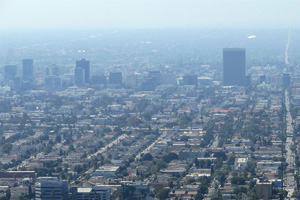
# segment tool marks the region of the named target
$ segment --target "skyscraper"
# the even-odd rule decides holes
[[[76,68],[80,68],[84,69],[85,78],[84,79],[84,83],[89,83],[90,81],[90,61],[84,60],[86,59],[82,59],[78,61],[76,61]]]
[[[87,82],[85,80],[86,74],[85,76],[85,71],[84,69],[79,67],[78,69],[76,66],[75,71],[75,75],[74,80],[75,78],[74,82],[75,80],[75,85],[82,85]]]
[[[245,49],[243,48],[224,48],[223,51],[223,84],[226,86],[235,86],[233,85],[240,86],[245,86],[246,81],[245,68]]]
[[[22,77],[24,81],[28,81],[32,82],[33,80],[33,59],[24,59],[22,62]]]
[[[282,82],[284,87],[287,87],[291,85],[291,78],[290,74],[283,74],[282,78]]]

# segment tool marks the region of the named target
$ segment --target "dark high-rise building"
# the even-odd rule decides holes
[[[84,60],[86,59],[82,59],[78,61],[76,61],[76,68],[80,68],[84,69],[85,78],[84,83],[89,83],[90,81],[90,61]]]
[[[28,81],[32,82],[33,80],[33,59],[24,59],[22,63],[22,75],[23,81]]]
[[[75,68],[75,74],[74,79],[75,85],[84,85],[82,84],[86,83],[85,78],[86,77],[85,74],[85,70],[82,68]]]
[[[284,87],[287,87],[291,85],[291,78],[290,74],[283,74],[282,78],[282,82]]]
[[[17,70],[17,66],[13,65],[6,65],[4,68],[4,73],[5,81],[13,81],[16,76]]]
[[[245,49],[243,48],[224,48],[223,51],[223,84],[226,86],[235,86],[233,85],[240,86],[245,86],[246,81],[245,68],[245,61],[246,63],[245,55]]]
[[[109,84],[123,85],[122,84],[122,73],[120,72],[111,72],[109,75]]]

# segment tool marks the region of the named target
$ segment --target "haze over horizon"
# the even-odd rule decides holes
[[[126,28],[131,29],[162,28],[268,28],[282,28],[295,29],[300,28],[300,14],[299,10],[300,2],[296,0],[279,1],[269,0],[262,1],[258,0],[225,0],[213,0],[209,1],[205,0],[190,0],[186,1],[176,0],[145,0],[141,1],[137,0],[89,0],[85,1],[81,0],[42,0],[0,0],[0,29],[63,29],[61,28],[89,29],[93,28],[100,29],[122,29]]]

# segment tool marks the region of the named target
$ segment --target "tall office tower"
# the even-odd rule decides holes
[[[58,181],[57,178],[53,177],[44,177],[42,178],[38,178],[38,180],[35,185],[35,199],[38,200],[67,200],[68,198],[68,182],[66,181]]]
[[[75,68],[75,74],[74,79],[75,85],[83,85],[85,82],[85,76],[86,78],[85,74],[85,70],[82,68]]]
[[[111,198],[111,188],[108,186],[96,186],[94,187],[82,187],[76,188],[78,187],[72,187],[71,190],[72,195],[71,196],[71,200],[110,200]]]
[[[183,85],[193,85],[197,86],[198,84],[198,76],[196,75],[187,75],[183,76]]]
[[[16,76],[17,70],[17,66],[13,65],[6,65],[4,68],[4,75],[5,81],[13,81]]]
[[[283,74],[282,78],[282,82],[284,87],[287,87],[291,85],[291,78],[290,74]]]
[[[235,86],[233,85],[240,86],[245,86],[246,81],[245,68],[245,49],[243,48],[224,48],[223,51],[223,84],[226,86]]]
[[[111,72],[109,75],[109,84],[123,85],[122,84],[122,73],[120,72]]]
[[[80,68],[84,69],[85,76],[84,81],[84,83],[89,83],[90,81],[90,61],[84,60],[86,59],[82,59],[78,61],[76,61],[76,68]]]
[[[22,63],[23,64],[22,69],[22,77],[24,81],[28,81],[32,82],[33,80],[33,59],[24,59]]]

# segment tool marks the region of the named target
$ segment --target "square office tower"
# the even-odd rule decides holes
[[[246,81],[245,68],[245,49],[243,48],[224,48],[223,51],[223,82],[224,86],[245,86]]]
[[[82,60],[76,61],[76,68],[82,68],[84,71],[84,83],[89,83],[90,81],[90,61],[84,59],[80,59]]]

